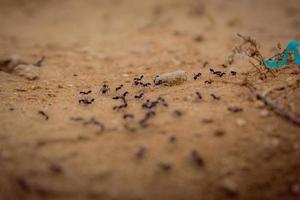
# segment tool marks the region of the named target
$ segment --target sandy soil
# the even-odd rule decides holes
[[[269,75],[263,82],[245,57],[238,56],[232,65],[225,68],[221,66],[234,47],[242,41],[235,33],[249,35],[257,39],[265,56],[272,56],[279,41],[284,47],[292,39],[300,39],[300,4],[293,0],[234,0],[230,1],[160,0],[93,0],[77,1],[0,0],[0,53],[2,62],[9,57],[17,62],[34,63],[45,57],[40,67],[36,67],[37,79],[29,80],[6,69],[5,61],[0,72],[0,199],[6,200],[15,199],[126,199],[135,200],[174,199],[205,200],[234,199],[251,200],[255,199],[290,200],[300,199],[300,130],[298,126],[280,117],[261,102],[245,87],[227,82],[242,82],[249,73],[251,81],[261,92],[274,89],[268,96],[299,116],[300,110],[299,67],[284,68],[275,72],[275,77]],[[188,80],[182,84],[173,86],[153,86],[153,80],[157,74],[180,69],[187,72]],[[164,98],[168,105],[159,104],[152,110],[156,113],[144,124],[139,123],[148,111],[140,106],[148,99],[155,100],[160,96]],[[126,91],[130,92],[126,97],[128,105],[125,109],[113,110],[113,106],[120,105],[121,100],[112,100],[113,96],[122,94]],[[151,82],[150,87],[135,86],[132,79],[144,75],[144,83]],[[226,72],[226,76],[218,77],[210,73],[209,68]],[[106,95],[99,91],[104,83],[111,89]],[[95,100],[90,104],[79,104],[79,99]],[[228,107],[242,108],[241,112],[229,112]],[[124,114],[133,114],[134,118],[123,119]],[[194,73],[203,73],[197,80],[193,79]],[[121,84],[125,86],[116,93],[115,88]],[[201,92],[202,98],[197,100],[196,91]],[[144,96],[140,99],[133,98],[142,92]],[[92,90],[87,96],[79,92]],[[209,79],[214,80],[210,85],[204,82]],[[220,100],[213,99],[211,94],[215,94]],[[237,75],[231,75],[230,70],[236,71]],[[204,62],[210,63],[204,68]]]

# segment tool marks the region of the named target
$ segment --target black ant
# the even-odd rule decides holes
[[[183,114],[183,112],[179,110],[174,110],[174,112],[173,112],[175,116],[181,117]]]
[[[109,90],[109,89],[108,85],[104,84],[100,90],[102,93],[102,94],[106,94]]]
[[[221,65],[223,68],[227,68],[229,66],[225,64],[221,64]]]
[[[198,98],[198,99],[202,99],[202,94],[201,96],[200,92],[196,92],[196,94]]]
[[[213,80],[209,79],[209,80],[204,81],[205,84],[212,84]]]
[[[149,119],[155,116],[156,113],[153,111],[149,111],[145,114],[144,118],[142,118],[139,122],[140,124],[144,126]]]
[[[124,114],[123,117],[123,119],[128,119],[129,118],[133,119],[134,117],[134,115],[132,114]]]
[[[102,132],[105,128],[104,126],[101,122],[97,121],[94,117],[91,117],[90,120],[89,120],[85,122],[84,121],[84,125],[92,124],[97,126],[101,128]]]
[[[90,100],[86,99],[81,99],[79,100],[79,104],[92,104],[93,103],[95,99],[94,98]]]
[[[139,95],[135,95],[134,98],[139,99],[143,97],[144,95],[144,93],[140,93]]]
[[[175,143],[177,139],[176,136],[173,135],[169,137],[169,142],[171,143]]]
[[[219,97],[214,94],[210,94],[211,97],[215,100],[220,100],[222,98],[220,97]]]
[[[123,88],[123,84],[122,84],[114,89],[116,90],[114,91],[117,91]]]
[[[199,72],[200,73],[195,74],[193,78],[195,79],[193,80],[197,80],[197,78],[198,78],[203,74]]]
[[[198,152],[197,150],[192,150],[190,154],[192,159],[195,163],[197,166],[202,167],[204,166],[204,161],[202,157]]]
[[[170,163],[163,162],[159,162],[158,165],[158,167],[162,169],[164,171],[170,171],[172,168],[172,164]]]
[[[230,71],[231,75],[235,76],[237,73],[238,72],[232,71]]]
[[[45,112],[40,110],[40,111],[37,112],[46,118],[44,119],[47,120],[49,119],[49,117]]]
[[[42,56],[40,60],[37,61],[34,65],[38,67],[41,67],[45,59],[45,56]]]
[[[134,78],[134,81],[141,81],[142,80],[144,76],[142,75],[138,78]]]
[[[243,109],[239,107],[231,106],[233,107],[228,107],[227,110],[234,113],[241,112],[243,111]]]
[[[87,95],[91,93],[93,91],[90,90],[86,92],[83,91],[79,93],[81,94],[86,95]]]

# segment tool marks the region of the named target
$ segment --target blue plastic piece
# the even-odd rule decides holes
[[[300,57],[298,49],[299,43],[298,41],[294,40],[292,40],[284,51],[281,57],[282,57],[279,61],[278,58],[278,54],[276,54],[273,58],[264,60],[264,63],[267,67],[272,68],[279,68],[287,65],[288,64],[296,64],[300,65]],[[291,55],[293,55],[293,63],[287,63],[289,57],[289,53]]]

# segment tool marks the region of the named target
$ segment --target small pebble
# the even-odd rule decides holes
[[[164,85],[171,86],[183,83],[184,82],[187,80],[187,76],[185,71],[181,70],[177,70],[177,71],[166,73],[161,74],[156,77],[154,81],[154,84],[157,85],[163,84]]]
[[[245,126],[247,122],[246,121],[246,120],[242,118],[238,118],[237,120],[236,118],[236,124],[239,126]]]
[[[224,179],[221,183],[221,186],[222,188],[228,196],[236,196],[238,193],[238,185],[232,180],[228,178]]]
[[[260,117],[266,117],[270,115],[270,112],[266,109],[263,110],[259,113]]]

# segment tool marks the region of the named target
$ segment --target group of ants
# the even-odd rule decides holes
[[[147,99],[146,101],[141,104],[142,109],[146,110],[145,114],[138,122],[141,127],[148,127],[148,121],[156,115],[156,113],[154,110],[157,106],[168,107],[169,105],[163,97],[160,96],[154,100]],[[127,91],[120,93],[125,85],[121,84],[114,89],[119,94],[112,97],[113,100],[119,100],[122,102],[118,105],[114,105],[112,109],[117,111],[118,110],[126,109],[128,106],[127,96],[129,95],[129,92]],[[144,75],[139,76],[133,79],[133,85],[139,87],[152,87],[150,86],[156,87],[161,85],[164,83],[153,81],[153,85],[149,82],[144,82]],[[79,104],[87,105],[92,104],[95,100],[94,98],[88,99],[86,95],[88,95],[93,92],[90,89],[88,92],[83,91],[79,93],[84,97],[79,100]],[[94,118],[92,118],[88,121],[83,122],[86,124],[92,124],[96,125],[100,127],[103,132],[105,128],[103,124]],[[105,95],[109,93],[111,89],[108,84],[103,84],[101,87],[99,92],[103,95]],[[209,67],[209,72],[218,77],[223,77],[226,73],[221,71],[217,71]],[[135,115],[128,113],[123,114],[123,119],[125,120],[134,118]],[[237,107],[230,107],[227,109],[231,112],[239,112],[243,109]],[[145,95],[144,91],[137,94],[133,97],[138,100],[143,98]],[[196,80],[202,76],[202,72],[194,73],[193,80]],[[221,97],[216,95],[212,93],[210,95],[212,99],[217,101],[221,99]],[[183,114],[180,110],[175,110],[173,115],[180,116]],[[202,99],[201,93],[197,91],[195,93],[198,100]],[[209,79],[204,81],[205,84],[212,84],[213,80]],[[83,121],[83,118],[72,118],[72,120],[77,121]],[[230,75],[234,76],[238,73],[234,71],[230,71]],[[135,131],[131,128],[129,128],[125,123],[125,128],[131,131]],[[227,66],[223,66],[224,68]]]

